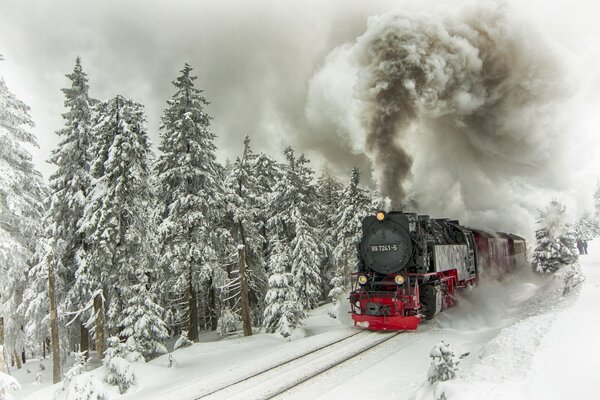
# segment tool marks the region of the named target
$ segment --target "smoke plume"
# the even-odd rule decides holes
[[[353,109],[359,113],[359,124],[346,122],[345,128],[359,126],[358,132],[348,132],[347,136],[369,157],[381,195],[390,198],[395,208],[408,201],[417,205],[418,211],[447,216],[475,218],[499,229],[506,224],[507,207],[511,209],[511,219],[531,221],[535,201],[531,194],[558,189],[565,183],[560,173],[563,157],[560,152],[563,124],[560,118],[560,108],[569,94],[565,73],[556,50],[537,32],[510,15],[510,10],[502,3],[487,3],[466,7],[454,12],[447,8],[433,12],[403,12],[371,18],[366,32],[351,45],[339,50],[336,58],[328,63],[339,66],[341,56],[353,69],[353,75],[347,72],[345,81],[353,86]],[[312,87],[307,109],[309,119],[316,108],[329,109],[336,106],[331,102],[325,107],[319,104],[318,88]],[[330,67],[326,64],[313,79],[313,83],[319,83]]]

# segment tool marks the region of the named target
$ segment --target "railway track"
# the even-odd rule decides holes
[[[354,332],[344,337],[326,344],[322,346],[318,347],[299,356],[288,359],[271,366],[258,372],[250,374],[241,378],[239,378],[218,388],[214,388],[201,394],[193,399],[196,400],[204,399],[213,397],[212,395],[225,391],[230,388],[257,377],[265,374],[299,360],[301,360],[314,354],[325,350],[340,343],[344,342],[358,336],[363,336],[369,332],[359,331],[358,332]]]
[[[253,399],[270,399],[283,394],[347,361],[352,359],[366,352],[399,335],[400,332],[387,333],[362,331],[295,358],[279,364],[273,367],[204,394],[195,399],[233,399],[237,398],[246,400]]]

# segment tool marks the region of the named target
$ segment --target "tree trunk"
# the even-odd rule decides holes
[[[188,338],[194,342],[198,342],[199,329],[197,295],[195,289],[193,288],[191,271],[190,269],[189,284],[188,286],[189,318]]]
[[[97,354],[101,364],[104,357],[105,330],[104,327],[105,323],[104,306],[102,297],[102,293],[98,293],[94,298],[94,302],[95,320],[96,324],[95,329],[96,337],[95,341]]]
[[[21,359],[18,353],[16,351],[13,353],[14,361],[15,366],[16,364],[17,369],[21,369],[22,366]]]
[[[212,279],[209,284],[208,297],[209,295],[208,304],[208,312],[210,327],[213,331],[217,329],[218,321],[216,311],[216,296],[214,287],[212,285]]]
[[[244,336],[248,336],[252,335],[252,329],[250,317],[250,310],[248,296],[247,281],[245,259],[246,258],[245,251],[245,246],[242,245],[238,247],[239,257],[239,271],[241,287],[241,301],[242,315]]]
[[[5,370],[4,349],[4,324],[3,317],[0,317],[0,372],[6,372]]]
[[[48,292],[50,308],[50,318],[51,332],[52,352],[53,374],[53,383],[57,383],[60,382],[60,361],[59,340],[57,308],[55,293],[54,259],[52,252],[47,258],[48,268]]]
[[[79,352],[84,352],[86,353],[84,357],[89,359],[89,332],[87,328],[85,327],[83,323],[81,323],[80,326],[80,345]]]

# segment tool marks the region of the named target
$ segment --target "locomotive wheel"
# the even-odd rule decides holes
[[[432,319],[435,315],[436,311],[436,288],[432,285],[423,285],[419,287],[420,291],[420,297],[421,307],[420,312],[426,320]]]

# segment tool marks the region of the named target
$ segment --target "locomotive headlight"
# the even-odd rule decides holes
[[[379,221],[383,221],[385,218],[385,212],[381,211],[378,211],[376,215],[376,219]]]
[[[404,277],[401,275],[396,275],[394,280],[397,285],[402,285],[404,282]]]
[[[363,285],[367,283],[368,279],[366,275],[360,275],[358,278],[358,283],[361,285]]]

